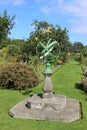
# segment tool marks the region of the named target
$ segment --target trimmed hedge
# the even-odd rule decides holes
[[[21,63],[13,63],[15,64],[5,65],[1,65],[0,68],[0,84],[1,88],[13,89],[17,90],[21,90],[34,87],[39,83],[39,80],[33,69],[29,67],[28,66]]]

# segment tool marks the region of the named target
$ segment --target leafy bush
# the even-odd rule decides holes
[[[83,72],[83,76],[81,80],[81,84],[83,88],[84,91],[87,92],[87,67],[85,66],[81,66]]]
[[[87,77],[83,77],[85,78],[82,78],[81,83],[82,86],[84,91],[87,92]]]
[[[19,47],[15,45],[11,44],[10,44],[6,47],[4,47],[4,48],[0,50],[0,57],[4,58],[2,59],[7,61],[9,62],[12,62],[13,63],[17,61],[19,56],[21,52]]]
[[[17,90],[21,89],[25,89],[35,87],[39,82],[39,80],[33,69],[28,67],[28,66],[25,65],[21,63],[16,63],[8,65],[0,66],[0,83],[2,88],[13,89]]]
[[[7,55],[10,56],[16,56],[20,54],[20,48],[17,46],[13,44],[11,44],[7,46],[8,50]]]
[[[87,57],[87,47],[84,47],[82,51],[83,56],[86,57]]]
[[[73,59],[79,62],[81,62],[81,57],[80,53],[74,53],[73,55]]]

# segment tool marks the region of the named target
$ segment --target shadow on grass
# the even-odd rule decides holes
[[[75,85],[77,90],[78,89],[82,90],[82,93],[83,91],[85,95],[87,95],[87,91],[84,91],[83,86],[82,87],[81,83],[76,83]],[[85,100],[87,101],[87,97]]]
[[[76,83],[75,86],[76,90],[77,89],[83,90],[83,87],[81,83]]]

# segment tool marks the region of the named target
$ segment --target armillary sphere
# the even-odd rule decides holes
[[[36,51],[38,55],[40,58],[40,59],[44,59],[47,63],[49,61],[50,63],[49,59],[52,58],[58,58],[60,51],[60,47],[59,43],[55,40],[53,39],[49,39],[47,43],[44,43],[40,41],[37,45]]]

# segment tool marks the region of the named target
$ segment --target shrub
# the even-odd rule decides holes
[[[21,63],[16,63],[8,65],[0,66],[0,83],[2,88],[13,89],[17,90],[22,89],[20,90],[34,87],[39,83],[39,80],[33,69],[28,67],[28,66]]]
[[[83,77],[85,78],[82,78],[81,83],[82,86],[84,91],[87,92],[87,77]]]
[[[77,62],[81,62],[81,57],[80,53],[74,53],[73,56],[74,60],[79,61]]]
[[[87,67],[85,66],[81,66],[83,73],[83,78],[81,80],[81,84],[82,86],[84,91],[87,92]]]
[[[13,44],[11,44],[7,46],[8,50],[7,52],[7,56],[18,56],[20,53],[20,48],[17,46]]]

